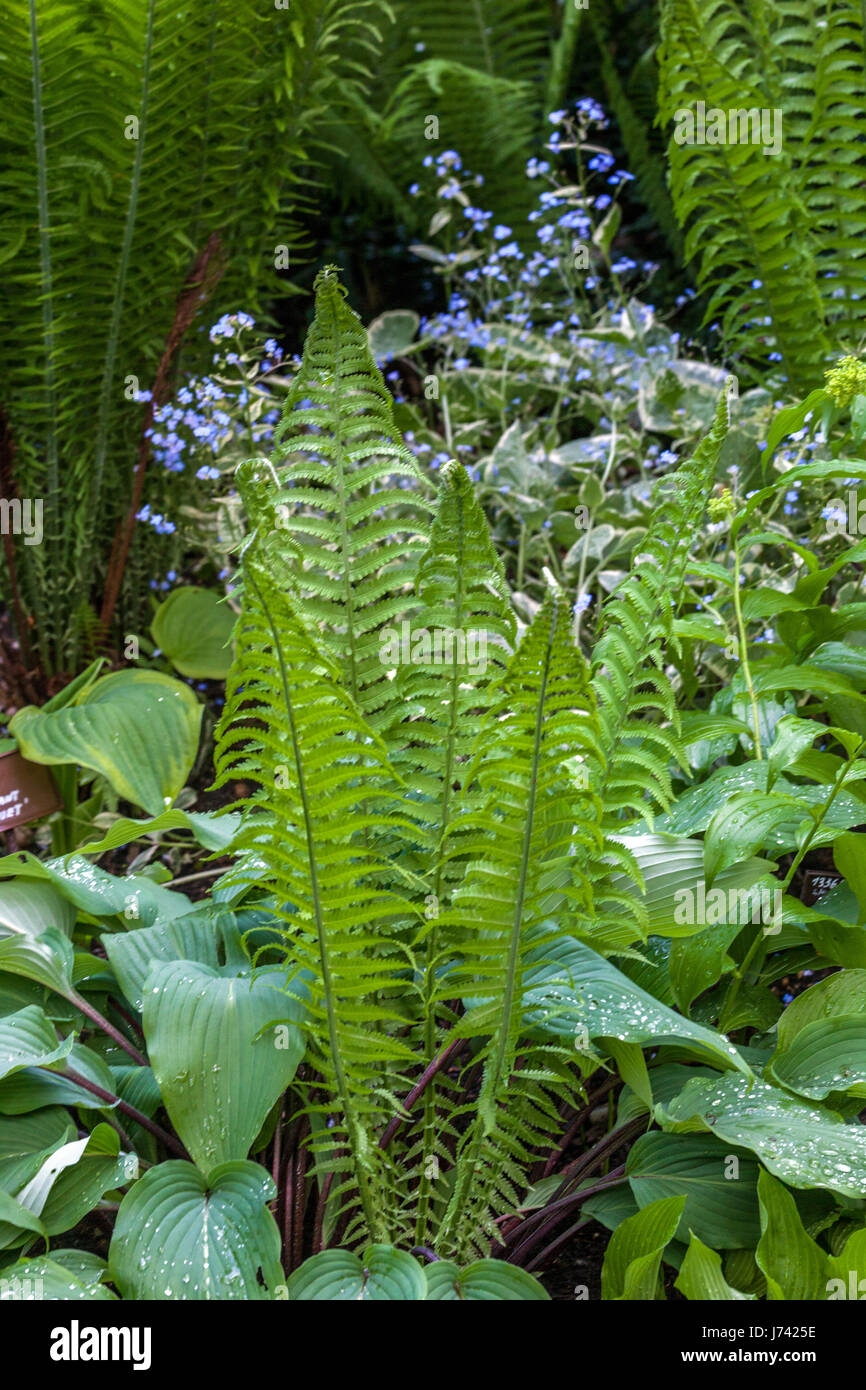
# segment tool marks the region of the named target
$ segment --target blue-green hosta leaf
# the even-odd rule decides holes
[[[858,1096],[866,1095],[866,1016],[858,1015],[811,1023],[804,1026],[788,1048],[774,1054],[767,1066],[766,1074],[769,1079],[805,1097],[821,1101],[832,1092],[849,1092]]]
[[[107,1091],[112,1092],[112,1078],[110,1070],[102,1058],[89,1047],[74,1042],[67,1057],[44,1066],[29,1066],[0,1080],[0,1115],[15,1116],[58,1105],[66,1105],[88,1109],[111,1108],[105,1100],[84,1089],[63,1074],[67,1065],[73,1071]]]
[[[21,709],[9,723],[22,754],[34,762],[50,765],[77,764],[103,775],[117,794],[155,816],[169,807],[183,786],[197,753],[202,707],[188,686],[159,672],[118,671],[96,681],[72,704],[47,713],[31,705]]]
[[[737,1290],[726,1281],[723,1274],[721,1256],[706,1245],[692,1232],[689,1245],[674,1286],[690,1301],[749,1301],[752,1296]]]
[[[549,1296],[540,1283],[525,1271],[502,1260],[481,1259],[462,1269],[450,1261],[441,1260],[428,1265],[424,1271],[427,1286],[426,1301],[549,1301]]]
[[[684,1196],[672,1196],[654,1202],[622,1222],[615,1230],[607,1247],[602,1272],[602,1299],[621,1301],[652,1301],[658,1297],[659,1270],[664,1249],[675,1236],[686,1200]]]
[[[36,1006],[29,1006],[0,1020],[0,1080],[29,1067],[46,1065],[64,1058],[73,1046],[74,1038],[70,1035],[66,1040],[58,1040],[56,1031],[42,1009]]]
[[[72,983],[74,952],[69,940],[54,928],[47,928],[37,937],[19,934],[0,939],[0,972],[7,972],[35,982],[67,998],[72,998],[75,992]]]
[[[273,1104],[290,1084],[306,1047],[298,1022],[302,1016],[302,1005],[278,988],[285,977],[267,973],[229,977],[213,967],[185,960],[155,964],[145,983],[143,1024],[151,1065],[172,1122],[195,1162],[205,1172],[232,1160],[245,1158]]]
[[[0,889],[7,878],[12,877],[22,880],[40,880],[53,883],[62,896],[78,910],[96,918],[121,915],[134,925],[149,926],[155,919],[168,920],[191,910],[192,904],[183,894],[169,890],[144,876],[117,877],[97,867],[80,854],[41,862],[32,854],[22,852],[0,859]]]
[[[656,816],[655,831],[690,836],[705,831],[720,804],[738,792],[764,792],[766,788],[767,760],[755,760],[740,766],[719,768],[697,787],[681,793],[670,814]],[[799,827],[813,809],[823,807],[829,797],[826,786],[795,785],[780,775],[773,786],[774,793],[790,796],[801,804],[801,810],[792,813],[791,817],[768,831],[766,843],[768,849],[785,851],[796,847]],[[812,845],[829,843],[841,832],[864,822],[864,802],[843,788],[835,798]]]
[[[48,927],[54,927],[64,935],[70,936],[76,920],[75,907],[49,882],[0,880],[0,936],[15,933],[37,936]]]
[[[751,1149],[771,1173],[794,1188],[824,1188],[850,1197],[866,1197],[866,1127],[847,1123],[833,1111],[810,1104],[758,1079],[751,1081],[731,1073],[713,1080],[692,1080],[668,1107],[656,1107],[656,1118],[664,1129],[674,1131],[709,1130],[725,1143]]]
[[[866,1094],[866,970],[853,969],[840,972],[814,984],[793,1002],[779,1020],[776,1050],[767,1065],[767,1077],[810,1099],[822,1099],[832,1092],[852,1092],[856,1095]]]
[[[233,913],[204,906],[175,919],[126,933],[103,936],[103,943],[114,973],[126,998],[140,1013],[143,1006],[145,979],[156,963],[183,960],[218,968],[222,958],[232,967],[252,969],[241,945]]]
[[[748,857],[768,842],[770,836],[776,828],[795,819],[801,821],[804,817],[800,803],[794,798],[774,793],[742,792],[734,795],[716,810],[707,827],[704,839],[704,862],[707,888],[714,884],[722,871]]]
[[[39,1152],[56,1147],[74,1136],[76,1131],[75,1124],[67,1111],[59,1106],[50,1106],[27,1115],[8,1116],[0,1115],[0,1159]]]
[[[206,1178],[192,1163],[171,1159],[148,1170],[124,1197],[118,1212],[109,1255],[110,1277],[126,1300],[269,1300],[283,1282],[279,1232],[266,1204],[276,1196],[274,1183],[264,1168],[247,1160],[221,1165]]]
[[[216,852],[225,851],[240,829],[241,815],[233,813],[221,814],[188,812],[180,809],[173,809],[142,821],[122,817],[114,822],[104,836],[96,842],[87,842],[81,847],[88,855],[101,854],[124,846],[146,836],[155,836],[171,830],[188,830],[203,848]]]
[[[705,879],[703,841],[680,835],[644,833],[621,838],[636,861],[643,877],[644,889],[642,893],[626,874],[612,875],[612,887],[640,899],[646,911],[650,933],[673,937],[694,935],[702,930],[702,923],[684,921],[681,909],[686,893],[696,897],[699,886]],[[775,867],[772,861],[756,858],[744,858],[743,862],[733,863],[719,872],[715,886],[725,894],[753,889]]]
[[[79,1272],[54,1258],[44,1256],[18,1262],[5,1268],[0,1279],[0,1300],[17,1301],[113,1301],[117,1298],[104,1284],[91,1280],[85,1268]],[[63,1255],[82,1252],[59,1252]]]
[[[223,680],[230,669],[232,657],[232,637],[236,617],[221,596],[210,590],[194,586],[183,586],[173,590],[158,608],[151,625],[151,633],[156,644],[179,673],[198,680]]]
[[[428,1293],[424,1271],[411,1255],[386,1244],[374,1244],[367,1247],[362,1257],[347,1250],[328,1250],[310,1258],[291,1277],[288,1284],[289,1300],[312,1301],[423,1301]]]
[[[687,1200],[676,1235],[683,1241],[691,1231],[716,1249],[752,1248],[760,1234],[756,1188],[759,1166],[751,1155],[743,1152],[732,1153],[731,1146],[705,1135],[670,1134],[654,1131],[640,1137],[629,1152],[625,1170],[633,1193],[641,1209],[662,1197],[682,1194]]]
[[[721,1069],[734,1068],[751,1077],[751,1071],[732,1044],[720,1034],[681,1016],[641,989],[612,964],[583,943],[571,938],[564,938],[544,948],[544,963],[527,970],[524,982],[524,1020],[528,1026],[561,1039],[591,1039],[612,1038],[639,1044],[675,1042],[687,1048],[700,1060]]]
[[[135,1179],[139,1170],[135,1155],[119,1153],[119,1135],[110,1125],[98,1124],[89,1136],[63,1145],[48,1157],[38,1172],[15,1196],[17,1201],[42,1219],[49,1236],[72,1229],[91,1210],[106,1192]]]

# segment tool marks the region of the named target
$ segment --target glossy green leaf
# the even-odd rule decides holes
[[[236,616],[221,596],[210,590],[194,586],[183,586],[173,590],[158,608],[151,625],[151,633],[157,646],[181,675],[200,680],[223,680],[230,669],[232,656],[232,637]]]
[[[149,926],[155,919],[168,920],[189,911],[193,904],[180,892],[172,891],[141,875],[117,877],[97,867],[80,854],[43,861],[28,853],[18,853],[0,859],[0,893],[8,877],[14,877],[24,882],[41,881],[53,883],[64,898],[74,905],[77,910],[96,918],[121,915],[134,925]]]
[[[767,1169],[790,1186],[800,1188],[824,1188],[850,1197],[866,1197],[866,1127],[848,1124],[830,1109],[817,1107],[759,1079],[750,1081],[732,1073],[711,1080],[692,1080],[666,1108],[656,1107],[656,1117],[666,1130],[686,1131],[708,1129],[725,1143],[751,1149]]]
[[[66,936],[70,936],[76,919],[75,907],[49,882],[0,880],[0,937],[9,933],[20,933],[31,936],[37,936],[48,927],[54,927]]]
[[[153,671],[118,671],[98,680],[71,705],[47,714],[31,705],[19,711],[9,724],[23,755],[35,762],[51,765],[78,764],[104,776],[117,794],[155,816],[170,806],[184,784],[197,753],[202,708],[187,685]]]
[[[68,1055],[74,1040],[72,1036],[60,1041],[52,1024],[41,1008],[29,1006],[0,1020],[0,1080],[29,1067],[43,1065],[56,1061]]]
[[[348,1250],[328,1250],[310,1258],[292,1276],[288,1284],[289,1300],[306,1301],[423,1301],[428,1293],[424,1271],[411,1255],[384,1244],[372,1244],[360,1256]]]
[[[683,1260],[675,1286],[689,1301],[747,1301],[749,1296],[732,1287],[723,1277],[721,1256],[704,1244],[693,1232],[690,1237],[689,1247]]]
[[[0,1278],[0,1300],[17,1301],[43,1300],[48,1301],[113,1301],[117,1297],[103,1284],[92,1280],[84,1267],[76,1273],[75,1267],[47,1256],[20,1261],[7,1267]]]
[[[715,1249],[752,1248],[760,1232],[756,1190],[759,1166],[749,1153],[731,1152],[731,1147],[705,1135],[667,1134],[654,1131],[639,1138],[630,1150],[626,1165],[626,1176],[640,1208],[664,1197],[682,1195],[686,1200],[677,1235],[685,1240],[690,1230]]]
[[[0,972],[8,972],[36,982],[67,998],[71,998],[74,994],[71,976],[73,967],[74,953],[69,941],[53,928],[46,928],[38,938],[20,934],[0,939]]]
[[[502,1260],[481,1259],[462,1269],[450,1261],[441,1260],[427,1265],[424,1271],[427,1288],[426,1301],[549,1301],[549,1296],[541,1284],[525,1271]]]
[[[686,1200],[684,1196],[672,1196],[655,1201],[621,1223],[614,1232],[607,1247],[602,1272],[602,1300],[651,1301],[658,1297],[659,1274],[663,1252],[676,1233]]]
[[[750,1074],[750,1069],[727,1039],[712,1030],[686,1019],[658,1001],[585,944],[566,937],[544,949],[545,963],[527,970],[524,983],[525,1023],[541,1032],[560,1038],[612,1038],[640,1044],[670,1041],[688,1047],[700,1061]]]
[[[236,835],[240,825],[240,816],[233,813],[218,815],[173,809],[142,821],[120,817],[100,839],[82,844],[82,849],[89,855],[106,853],[145,837],[156,836],[171,830],[188,830],[203,848],[217,852],[226,850]]]
[[[245,1158],[272,1106],[290,1083],[304,1052],[304,1038],[297,1024],[302,1015],[301,1004],[278,988],[284,977],[268,973],[228,977],[212,966],[186,961],[156,963],[145,982],[143,1024],[151,1065],[172,1122],[197,1165],[205,1172],[230,1161]]]
[[[266,1204],[276,1195],[272,1179],[261,1165],[246,1161],[224,1164],[213,1171],[208,1179],[191,1163],[171,1159],[148,1170],[124,1197],[118,1212],[109,1255],[110,1277],[126,1300],[266,1300],[274,1297],[274,1290],[283,1283],[279,1232]]]
[[[125,996],[138,1012],[142,1012],[144,996],[144,983],[150,971],[156,963],[182,960],[196,962],[216,968],[224,961],[241,969],[251,967],[242,948],[233,913],[204,906],[175,919],[123,934],[105,935],[103,944],[115,975]]]
[[[767,1295],[770,1300],[819,1300],[826,1295],[827,1255],[805,1231],[793,1197],[781,1183],[762,1170],[758,1182],[762,1234],[756,1250],[757,1263],[767,1279]]]

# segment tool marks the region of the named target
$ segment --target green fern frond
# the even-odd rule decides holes
[[[388,1167],[374,1139],[392,1113],[379,1091],[383,1066],[399,1073],[414,1061],[412,1053],[392,1034],[400,1016],[384,1002],[411,961],[404,948],[391,941],[394,925],[412,918],[416,908],[393,889],[385,863],[365,843],[362,832],[392,833],[399,823],[398,782],[384,748],[342,686],[340,668],[309,632],[284,576],[273,576],[268,548],[254,539],[244,555],[244,602],[236,633],[236,656],[227,686],[226,706],[216,736],[216,786],[240,776],[256,780],[258,788],[245,799],[245,818],[233,846],[238,853],[253,852],[263,864],[287,947],[309,993],[309,1032],[313,1064],[323,1080],[328,1100],[310,1102],[316,1113],[331,1114],[337,1106],[341,1119],[312,1145],[324,1151],[323,1163],[350,1176],[337,1189],[367,1236],[388,1241]],[[333,1157],[344,1143],[349,1158]]]
[[[316,315],[307,337],[302,364],[289,393],[277,431],[278,457],[286,461],[279,473],[280,489],[273,500],[281,529],[301,549],[297,583],[305,610],[339,658],[351,696],[375,725],[388,724],[394,702],[393,686],[380,656],[380,629],[412,612],[412,591],[418,555],[426,548],[428,503],[421,474],[394,427],[390,395],[371,355],[365,330],[346,302],[334,269],[326,268],[316,278]]]
[[[607,600],[602,613],[601,634],[593,653],[593,680],[602,727],[606,771],[601,787],[608,830],[625,817],[643,816],[651,823],[653,805],[666,809],[671,797],[669,762],[683,759],[676,735],[676,701],[665,663],[675,609],[682,588],[690,547],[712,488],[728,425],[727,394],[719,400],[712,428],[693,455],[665,480],[669,488],[655,511],[629,574]]]
[[[300,223],[316,196],[310,169],[321,161],[325,104],[339,119],[376,63],[384,11],[380,0],[312,0],[285,10],[251,1],[103,0],[97,5],[71,0],[10,0],[4,11],[3,76],[7,112],[0,133],[0,268],[7,327],[0,344],[0,400],[14,443],[18,494],[44,500],[44,546],[15,545],[20,587],[46,672],[62,669],[80,659],[72,611],[82,596],[98,608],[106,563],[119,520],[127,514],[144,412],[129,388],[151,388],[172,326],[177,299],[196,256],[214,233],[220,236],[226,269],[208,312],[253,308],[282,291],[275,252],[300,244]],[[129,583],[123,590],[120,620],[134,631],[143,618],[142,589]],[[190,368],[202,365],[211,351],[206,336],[191,331],[185,347]],[[8,600],[6,568],[0,574],[0,596]]]
[[[816,273],[812,219],[802,193],[804,177],[810,176],[811,154],[799,165],[803,151],[787,138],[785,123],[789,112],[784,44],[778,44],[773,0],[745,9],[731,0],[664,0],[661,16],[659,119],[667,126],[674,124],[669,146],[671,190],[679,221],[687,226],[685,249],[688,260],[699,256],[699,286],[710,292],[706,321],[718,318],[725,341],[745,354],[765,359],[769,350],[778,345],[790,382],[809,387],[819,375],[830,345],[824,330],[825,313]],[[767,155],[761,142],[740,136],[740,120],[731,112],[753,112],[760,121],[760,111],[782,113],[781,147]],[[688,120],[701,101],[707,113],[723,112],[726,141],[688,143]],[[727,140],[732,119],[736,121],[736,144]]]
[[[453,1194],[439,1235],[443,1246],[465,1256],[480,1230],[489,1230],[490,1214],[502,1200],[513,1201],[521,1165],[552,1123],[554,1075],[548,1058],[541,1066],[541,1081],[517,1068],[522,1021],[523,977],[528,955],[577,923],[586,924],[594,915],[589,863],[601,853],[600,806],[596,790],[600,777],[600,728],[586,664],[572,641],[566,597],[553,586],[510,665],[501,685],[501,702],[492,711],[466,783],[477,777],[484,800],[482,809],[469,808],[460,834],[461,850],[471,856],[464,879],[442,921],[460,928],[463,964],[450,973],[441,989],[452,994],[457,987],[483,1001],[469,1009],[456,1031],[479,1038],[484,1069],[479,1098],[459,1153]],[[576,756],[588,767],[586,786],[580,787],[563,764]]]

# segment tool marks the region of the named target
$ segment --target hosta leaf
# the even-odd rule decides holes
[[[44,1256],[18,1262],[6,1268],[0,1280],[0,1300],[19,1301],[43,1300],[82,1301],[114,1301],[117,1297],[103,1284],[94,1282],[48,1256]]]
[[[0,1020],[0,1080],[28,1067],[43,1065],[59,1060],[68,1054],[74,1042],[73,1036],[58,1041],[57,1032],[41,1008],[29,1006]]]
[[[623,837],[623,842],[635,859],[643,877],[643,890],[638,889],[632,880],[623,874],[612,875],[611,886],[639,898],[647,914],[649,928],[652,933],[675,937],[692,935],[702,930],[701,922],[684,922],[681,907],[687,893],[696,899],[699,886],[705,879],[703,842],[686,836],[663,834],[637,834]],[[733,863],[720,871],[715,886],[724,893],[751,889],[774,868],[772,861],[742,856],[743,862]]]
[[[709,1130],[725,1143],[751,1149],[771,1173],[795,1188],[825,1188],[850,1197],[866,1197],[866,1127],[847,1123],[831,1110],[812,1105],[756,1078],[752,1081],[730,1074],[711,1080],[694,1080],[665,1108],[656,1108],[656,1117],[666,1130]]]
[[[74,955],[71,943],[54,928],[48,928],[37,937],[14,935],[0,940],[0,972],[8,972],[36,982],[67,998],[71,998],[74,994],[71,977]]]
[[[174,589],[158,608],[151,625],[151,633],[157,646],[181,675],[200,680],[223,680],[230,669],[232,655],[232,639],[235,617],[228,605],[213,591],[193,586],[185,586]]]
[[[607,1037],[640,1044],[672,1041],[689,1048],[698,1059],[724,1069],[734,1068],[751,1076],[750,1069],[727,1039],[712,1030],[687,1019],[660,1003],[585,944],[566,937],[544,948],[544,964],[526,970],[524,1008],[526,1024],[554,1037],[574,1039],[583,1029],[590,1040]]]
[[[683,1241],[691,1231],[716,1249],[753,1247],[760,1231],[756,1193],[759,1166],[752,1156],[741,1152],[732,1155],[731,1148],[708,1136],[653,1132],[639,1137],[630,1151],[626,1166],[626,1174],[638,1205],[642,1208],[663,1197],[681,1195],[687,1199],[677,1233]]]
[[[20,933],[31,936],[37,936],[48,927],[54,927],[66,936],[70,936],[76,919],[75,907],[60,894],[50,882],[28,881],[0,881],[0,935],[11,933]]]
[[[767,1295],[770,1300],[797,1300],[814,1301],[826,1296],[827,1255],[805,1231],[793,1197],[781,1183],[762,1170],[758,1182],[762,1234],[756,1250],[756,1260],[767,1281]]]
[[[719,1300],[739,1301],[748,1300],[750,1296],[732,1287],[723,1277],[721,1256],[706,1245],[692,1232],[688,1249],[684,1258],[674,1286],[690,1301]]]
[[[823,1099],[831,1093],[853,1091],[857,1095],[866,1094],[866,1016],[859,1015],[806,1024],[784,1051],[777,1051],[767,1065],[766,1074],[772,1080],[802,1096],[818,1100]]]
[[[104,1109],[108,1103],[63,1075],[65,1060],[41,1067],[29,1066],[0,1081],[0,1114],[14,1116],[57,1105],[67,1105],[88,1109]],[[110,1092],[112,1088],[111,1072],[102,1058],[89,1047],[74,1043],[68,1051],[68,1066],[83,1077]],[[67,1046],[72,1040],[71,1034],[66,1041]]]
[[[705,926],[699,934],[673,941],[669,961],[669,975],[674,1000],[678,1008],[687,1014],[695,998],[715,984],[726,970],[734,966],[727,954],[728,948],[742,929],[739,922]]]
[[[202,707],[189,687],[174,679],[152,671],[118,671],[96,681],[73,704],[47,713],[31,705],[20,710],[9,723],[22,754],[34,762],[50,765],[78,764],[104,776],[117,794],[155,816],[169,806],[183,786],[197,753]]]
[[[427,1301],[514,1301],[549,1300],[549,1296],[540,1283],[525,1271],[502,1260],[482,1259],[462,1269],[450,1261],[441,1260],[427,1266],[424,1272],[427,1286]]]
[[[245,1158],[270,1109],[290,1083],[304,1052],[304,1040],[297,1022],[302,1016],[301,1004],[278,988],[285,976],[268,973],[227,977],[214,967],[187,961],[157,963],[146,978],[143,1023],[152,1068],[172,1122],[195,1162],[205,1172],[230,1161]],[[275,1031],[274,1024],[287,1024]]]
[[[279,1232],[266,1204],[276,1195],[272,1179],[260,1165],[248,1161],[227,1163],[214,1170],[208,1179],[192,1164],[171,1159],[148,1170],[123,1199],[118,1212],[109,1258],[110,1276],[124,1298],[140,1300],[266,1300],[274,1297],[274,1289],[283,1282]]]
[[[235,965],[251,968],[242,949],[232,913],[203,907],[173,920],[123,934],[107,935],[102,939],[112,968],[126,998],[140,1013],[143,1007],[144,983],[150,971],[156,963],[181,960],[195,962],[217,968],[223,960]]]
[[[667,1244],[674,1238],[686,1200],[684,1196],[672,1196],[654,1202],[621,1223],[614,1232],[608,1245],[602,1271],[602,1300],[649,1301],[657,1298],[661,1258]]]
[[[62,1146],[49,1156],[36,1175],[16,1194],[16,1200],[42,1219],[49,1236],[71,1229],[96,1205],[105,1192],[132,1180],[137,1176],[138,1166],[134,1155],[120,1154],[118,1133],[107,1124],[98,1124],[89,1136]]]
[[[27,1115],[13,1116],[0,1116],[0,1159],[19,1155],[35,1153],[58,1146],[75,1135],[75,1125],[69,1113],[59,1106],[50,1106]]]
[[[329,1250],[312,1257],[288,1281],[289,1300],[316,1301],[422,1301],[426,1298],[427,1286],[424,1271],[411,1255],[384,1244],[374,1244],[367,1247],[362,1257],[347,1250]]]
[[[7,877],[13,876],[23,881],[41,880],[53,883],[61,894],[80,911],[97,918],[121,915],[138,925],[147,926],[157,918],[169,919],[191,910],[192,904],[182,893],[172,891],[143,876],[118,877],[98,868],[81,855],[42,861],[28,853],[19,853],[0,859],[0,892]]]
[[[803,819],[802,809],[794,798],[770,793],[743,792],[733,796],[715,812],[706,830],[704,841],[704,861],[707,889],[713,884],[722,870],[751,855],[766,843],[771,832],[795,818]]]
[[[142,821],[122,817],[113,823],[107,833],[97,841],[84,843],[83,848],[88,855],[101,854],[126,845],[146,836],[155,836],[170,830],[189,830],[199,845],[206,849],[218,852],[226,850],[237,833],[240,826],[240,816],[233,813],[225,813],[218,816],[208,813],[189,812],[179,809],[173,809]]]
[[[0,1188],[0,1249],[10,1245],[21,1246],[25,1232],[32,1232],[40,1236],[47,1242],[48,1234],[42,1222],[37,1215],[4,1190]]]
[[[787,1088],[812,1099],[822,1099],[832,1091],[861,1093],[866,1083],[866,970],[851,969],[832,975],[812,986],[792,1002],[779,1020],[777,1048],[767,1065],[767,1075]]]

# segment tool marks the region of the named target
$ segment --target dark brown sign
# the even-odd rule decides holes
[[[39,819],[61,808],[62,801],[49,768],[25,759],[16,749],[0,754],[0,831],[9,830],[19,825]]]
[[[842,880],[839,875],[831,871],[807,870],[804,875],[801,897],[803,902],[807,906],[814,906],[829,891],[839,885]]]

